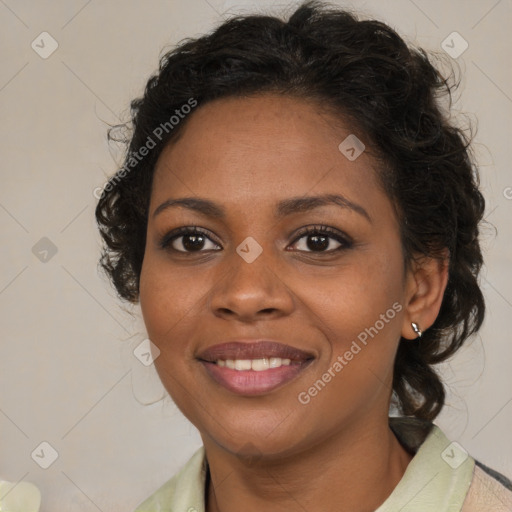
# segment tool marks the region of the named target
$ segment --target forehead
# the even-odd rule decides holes
[[[325,110],[316,102],[278,95],[269,94],[245,98],[229,98],[212,101],[197,109],[189,118],[180,137],[165,148],[157,162],[151,201],[154,209],[156,202],[172,196],[214,196],[217,201],[239,207],[265,202],[274,202],[285,197],[322,193],[342,193],[349,198],[365,198],[370,202],[383,194],[376,173],[374,161],[365,150],[354,160],[350,160],[338,147],[348,138],[356,136],[357,129]],[[358,133],[359,138],[364,139],[364,135]]]

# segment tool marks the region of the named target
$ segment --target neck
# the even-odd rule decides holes
[[[322,443],[288,456],[269,459],[264,456],[255,460],[243,460],[206,439],[203,439],[210,471],[210,480],[206,493],[207,512],[238,512],[241,508],[247,512],[254,512],[269,508],[276,512],[302,509],[310,511],[367,512],[377,509],[391,493],[402,477],[412,457],[400,444],[386,422],[381,421],[372,424],[354,425],[345,431],[337,433]]]

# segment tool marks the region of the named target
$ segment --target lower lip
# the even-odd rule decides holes
[[[284,365],[277,368],[273,368],[261,371],[247,370],[241,371],[219,366],[215,363],[204,361],[200,361],[203,365],[211,377],[219,384],[234,393],[242,395],[258,395],[267,393],[279,387],[293,379],[308,366],[311,360],[298,364]]]

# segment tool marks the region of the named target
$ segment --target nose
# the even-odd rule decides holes
[[[268,251],[264,250],[258,258],[249,264],[234,251],[230,258],[226,258],[223,268],[219,268],[219,276],[214,286],[210,300],[210,306],[215,316],[247,322],[251,322],[266,318],[277,318],[291,314],[294,307],[293,295],[283,275],[279,275],[279,270]]]

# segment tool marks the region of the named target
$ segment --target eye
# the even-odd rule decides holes
[[[184,227],[172,231],[164,236],[161,240],[159,244],[162,249],[170,249],[174,251],[183,253],[198,252],[203,252],[209,250],[218,250],[219,245],[213,242],[204,229],[194,226]],[[208,248],[208,242],[211,244]]]
[[[296,238],[292,245],[296,245],[298,250],[302,252],[325,253],[332,253],[352,247],[352,242],[348,236],[337,230],[324,226],[308,226],[302,230]],[[168,233],[162,238],[159,244],[162,249],[171,250],[180,253],[196,253],[221,250],[220,245],[213,241],[206,230],[196,226],[188,226],[179,228]]]
[[[309,226],[303,230],[295,240],[293,244],[296,244],[299,251],[310,252],[331,253],[350,248],[352,243],[349,237],[336,230],[333,229],[326,226]],[[302,238],[307,240],[305,242],[301,242]]]

